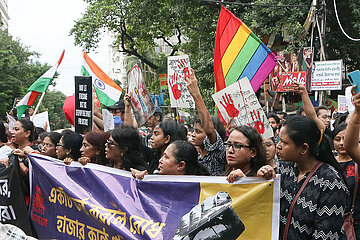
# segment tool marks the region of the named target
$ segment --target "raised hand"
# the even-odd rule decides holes
[[[301,95],[302,94],[307,94],[307,92],[306,87],[302,84],[297,82],[293,82],[293,85],[294,91]]]
[[[186,85],[188,89],[190,94],[191,94],[194,99],[196,98],[200,98],[201,96],[200,89],[199,91],[197,79],[195,75],[194,70],[190,68],[189,71],[190,75],[186,77],[185,76]]]
[[[239,110],[235,108],[233,101],[230,94],[225,93],[224,97],[223,95],[222,97],[223,101],[220,101],[220,103],[225,109],[230,118],[233,118],[238,116],[239,114]]]
[[[257,114],[255,110],[251,111],[253,112],[250,112],[253,122],[254,120],[254,125],[253,127],[261,134],[263,134],[265,131],[265,126],[264,124],[265,118],[264,114],[262,120],[261,121],[260,111],[257,111]],[[250,124],[247,125],[251,126]]]
[[[171,80],[170,81],[170,86],[175,100],[178,100],[181,96],[181,92],[178,87],[177,80],[177,79],[179,76],[178,74],[174,73],[174,75],[173,75]],[[180,85],[180,90],[181,88],[181,83]]]

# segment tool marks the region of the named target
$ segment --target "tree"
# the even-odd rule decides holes
[[[7,30],[0,30],[0,102],[2,103],[0,106],[0,115],[4,120],[6,115],[5,113],[10,111],[15,98],[22,98],[25,94],[26,91],[34,81],[50,68],[48,65],[43,65],[37,62],[34,62],[30,59],[39,55],[35,52],[33,52],[21,44],[19,40],[15,40],[8,34]]]
[[[220,9],[219,3],[215,1],[204,1],[186,0],[182,1],[170,0],[86,0],[89,4],[84,16],[75,23],[71,33],[75,38],[75,44],[79,45],[88,50],[96,47],[102,32],[107,30],[115,34],[114,45],[120,46],[121,51],[138,58],[158,73],[166,73],[166,55],[159,53],[155,53],[155,44],[154,39],[163,39],[173,50],[170,55],[182,53],[189,54],[191,59],[191,64],[197,75],[202,93],[209,109],[213,104],[210,96],[213,92],[214,81],[213,70],[213,55],[217,20]],[[234,1],[228,0],[227,7],[238,17],[243,20],[254,33],[261,38],[266,37],[273,34],[282,48],[291,49],[310,45],[310,34],[303,38],[303,26],[311,5],[311,0],[304,1],[298,0],[240,0]],[[332,0],[326,0],[326,7],[321,5],[317,6],[317,12],[326,11],[327,17],[326,47],[328,59],[345,59],[350,69],[356,68],[360,58],[360,48],[356,47],[358,43],[351,42],[341,33],[335,18]],[[350,34],[356,37],[360,38],[360,25],[358,21],[360,14],[360,1],[346,0],[348,1],[338,1],[338,9],[341,21]],[[319,37],[315,30],[314,46],[319,48]],[[174,45],[168,39],[175,36],[178,40]],[[282,40],[285,34],[291,40],[288,44]],[[185,37],[186,41],[181,40]]]

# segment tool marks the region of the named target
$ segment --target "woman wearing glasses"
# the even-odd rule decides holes
[[[121,126],[116,128],[112,131],[109,139],[106,143],[105,154],[107,159],[111,161],[114,165],[112,166],[115,168],[130,171],[130,168],[134,168],[140,170],[146,170],[147,166],[144,160],[142,152],[142,146],[141,139],[136,129],[132,127],[125,126]]]
[[[231,133],[227,141],[225,142],[226,150],[227,167],[225,173],[228,177],[227,179],[230,183],[234,182],[236,178],[240,177],[251,176],[256,176],[258,171],[262,166],[266,165],[266,154],[261,135],[252,127],[244,125],[235,128]]]

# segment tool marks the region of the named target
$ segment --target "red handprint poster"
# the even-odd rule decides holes
[[[186,86],[185,77],[190,75],[189,71],[190,67],[190,61],[188,55],[184,55],[180,56],[170,56],[167,61],[168,65],[168,86],[170,99],[171,107],[184,108],[195,108],[195,103]]]
[[[253,127],[263,136],[264,140],[273,136],[273,132],[270,125],[260,104],[247,78],[243,78],[222,90],[212,95],[218,109],[226,122],[229,122],[231,118],[234,118],[233,122],[236,126],[243,125],[248,125]]]
[[[140,64],[135,64],[131,70],[128,75],[128,92],[131,98],[131,106],[136,120],[138,124],[138,126],[142,126],[146,121],[154,112],[155,108],[153,103],[146,89],[146,88]]]

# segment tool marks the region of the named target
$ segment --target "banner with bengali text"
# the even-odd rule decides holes
[[[276,180],[266,181],[260,178],[243,178],[232,184],[228,184],[225,177],[187,176],[174,176],[148,175],[142,180],[133,179],[130,172],[93,164],[83,166],[76,162],[67,167],[62,161],[37,154],[29,154],[31,161],[30,173],[31,189],[31,198],[29,214],[35,231],[39,239],[79,239],[88,240],[153,239],[264,239],[278,239],[280,183],[279,176]]]

